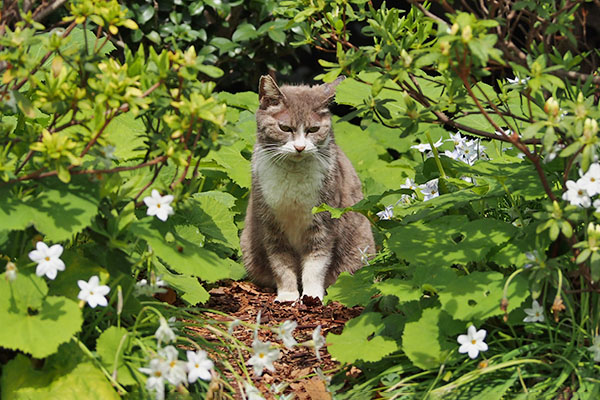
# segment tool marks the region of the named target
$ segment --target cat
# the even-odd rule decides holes
[[[325,203],[334,207],[352,206],[363,198],[361,183],[349,159],[335,143],[330,112],[328,106],[335,96],[335,88],[345,77],[340,77],[332,83],[313,86],[302,85],[298,86],[284,85],[280,87],[271,76],[262,76],[259,85],[259,107],[256,113],[257,128],[256,139],[252,157],[252,184],[244,227],[241,237],[241,247],[244,264],[251,278],[258,284],[277,287],[276,302],[293,302],[305,296],[323,299],[327,287],[335,282],[342,270],[352,272],[362,267],[365,251],[374,252],[375,246],[369,220],[360,213],[350,212],[335,220],[327,212],[312,214],[312,208]],[[300,297],[299,285],[303,289]]]

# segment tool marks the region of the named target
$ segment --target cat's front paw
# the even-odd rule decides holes
[[[310,287],[310,286],[303,290],[302,297],[303,298],[306,296],[310,297],[317,298],[322,301],[325,293],[324,289],[322,287],[316,286]]]
[[[281,302],[279,303],[288,302],[296,302],[299,298],[299,292],[297,291],[278,291],[278,294],[276,298],[275,297],[275,302]]]

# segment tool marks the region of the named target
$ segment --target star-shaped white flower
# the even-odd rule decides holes
[[[166,319],[161,317],[160,320],[160,327],[156,330],[155,335],[159,343],[163,342],[168,343],[176,341],[176,336],[174,332],[170,327]]]
[[[432,149],[431,145],[428,143],[419,143],[421,144],[411,146],[411,148],[416,149],[420,152],[423,153],[427,151],[431,151]],[[437,142],[433,143],[436,148],[441,146],[443,144],[443,140],[441,137]]]
[[[593,342],[592,346],[588,347],[587,349],[593,353],[593,358],[595,362],[600,362],[600,335],[596,335],[593,340]]]
[[[590,197],[600,193],[600,164],[595,163],[590,166],[588,170],[577,182],[577,183],[581,188],[585,189],[587,193]]]
[[[146,382],[146,388],[147,390],[156,392],[156,399],[159,400],[164,399],[164,393],[165,377],[168,370],[168,366],[166,362],[159,358],[155,358],[151,360],[148,368],[138,368],[139,371],[148,375],[149,375]]]
[[[262,342],[258,340],[255,340],[252,347],[254,352],[253,356],[249,359],[248,364],[252,365],[256,375],[261,376],[264,368],[272,371],[276,370],[274,369],[273,362],[279,358],[279,350],[275,348],[271,348],[271,342]]]
[[[38,241],[36,244],[36,250],[33,250],[28,254],[30,259],[38,264],[36,268],[36,275],[41,276],[45,276],[51,280],[55,279],[57,275],[57,271],[64,271],[65,265],[63,261],[59,258],[62,254],[63,248],[60,244],[56,244],[49,247],[42,241]]]
[[[478,356],[479,352],[487,351],[488,347],[484,340],[487,333],[486,330],[482,329],[477,331],[474,325],[469,326],[469,327],[466,335],[462,334],[458,336],[457,341],[461,345],[459,349],[459,353],[468,353],[470,358],[474,359]]]
[[[394,215],[393,212],[394,205],[390,205],[390,206],[385,207],[385,209],[375,214],[381,219],[379,220],[390,220],[393,216]]]
[[[569,179],[566,183],[567,191],[563,193],[562,200],[566,200],[572,205],[588,208],[591,204],[591,200],[585,188],[579,185],[579,183]]]
[[[321,329],[322,329],[321,325],[320,325],[315,328],[312,335],[313,343],[315,349],[315,353],[318,360],[321,360],[319,351],[321,347],[325,346],[325,339],[321,334]]]
[[[159,192],[155,189],[153,189],[150,196],[145,197],[143,200],[148,208],[147,215],[151,216],[155,216],[159,219],[163,221],[167,220],[169,215],[173,215],[174,211],[170,204],[174,199],[174,195],[169,195],[161,196]]]
[[[419,188],[424,197],[424,201],[426,201],[439,196],[438,185],[438,179],[434,179],[430,181],[429,181],[422,185],[419,185]]]
[[[291,333],[295,330],[297,326],[297,322],[289,320],[286,320],[281,324],[277,330],[278,336],[282,340],[285,347],[291,348],[297,344],[297,342]]]
[[[543,307],[541,307],[537,300],[533,300],[531,308],[525,308],[524,311],[527,315],[523,320],[525,322],[543,322],[545,318],[544,316]]]
[[[413,190],[413,191],[417,189],[417,186],[413,180],[407,177],[405,181],[405,183],[400,185],[400,188],[404,189],[408,189]]]
[[[78,285],[80,289],[78,296],[79,299],[87,302],[90,307],[94,308],[98,305],[105,307],[108,303],[105,296],[110,292],[110,287],[103,285],[99,285],[99,278],[96,274],[90,278],[88,282],[82,280],[78,280]]]
[[[17,269],[16,265],[12,262],[8,261],[5,268],[5,279],[11,282],[17,279]]]
[[[187,358],[187,363],[186,365],[188,373],[188,382],[193,383],[199,378],[206,381],[211,381],[211,371],[214,367],[213,361],[208,358],[206,351],[200,350],[195,351],[197,352],[189,351],[186,352]]]
[[[178,386],[181,383],[187,381],[187,375],[186,366],[185,362],[178,360],[178,351],[174,346],[170,345],[165,347],[158,350],[158,355],[163,359],[166,364],[166,368],[165,377],[169,383],[170,383],[174,386]]]

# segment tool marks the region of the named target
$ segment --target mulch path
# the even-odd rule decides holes
[[[211,298],[204,307],[228,314],[230,319],[219,314],[207,312],[207,316],[218,320],[229,321],[236,319],[252,324],[256,323],[257,315],[261,311],[261,326],[277,327],[286,320],[294,320],[299,324],[292,334],[299,344],[312,339],[312,333],[317,326],[322,325],[322,335],[326,337],[329,332],[340,334],[347,321],[359,315],[363,311],[361,307],[348,308],[335,301],[323,306],[317,299],[303,303],[278,303],[274,301],[276,294],[272,289],[259,287],[249,282],[239,282],[231,281],[210,290]],[[341,365],[330,357],[325,345],[320,351],[320,360],[318,360],[313,347],[297,346],[290,349],[281,347],[279,360],[274,362],[275,372],[264,370],[261,377],[255,376],[250,365],[246,364],[252,378],[252,382],[268,400],[274,398],[269,391],[269,385],[285,382],[289,384],[283,393],[294,393],[296,399],[302,400],[315,399],[330,399],[322,379],[315,375],[315,369],[319,368],[323,371],[337,370]],[[240,325],[234,329],[233,333],[236,338],[251,348],[254,334],[251,328]],[[276,333],[266,329],[259,329],[259,340],[281,343]],[[208,340],[219,341],[215,334],[205,328],[190,327],[194,331]],[[235,381],[233,374],[222,368],[226,377],[233,386]],[[247,363],[251,355],[244,351],[244,358]],[[235,365],[238,359],[232,354],[231,364]],[[238,387],[235,399],[242,399]],[[357,374],[361,372],[353,369],[347,373]]]

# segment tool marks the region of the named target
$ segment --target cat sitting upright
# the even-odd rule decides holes
[[[345,214],[339,219],[334,219],[326,212],[312,215],[312,207],[325,203],[334,207],[352,206],[363,198],[360,181],[349,159],[335,143],[330,112],[328,106],[335,96],[335,88],[345,77],[340,77],[333,83],[314,86],[278,86],[270,76],[262,76],[259,85],[260,106],[256,113],[257,138],[252,157],[252,187],[241,242],[243,260],[251,278],[258,284],[277,287],[277,302],[297,301],[300,296],[299,285],[303,296],[317,297],[322,300],[325,293],[325,288],[334,283],[342,271],[355,271],[362,266],[361,251],[376,252],[369,220],[359,213],[351,212]]]

